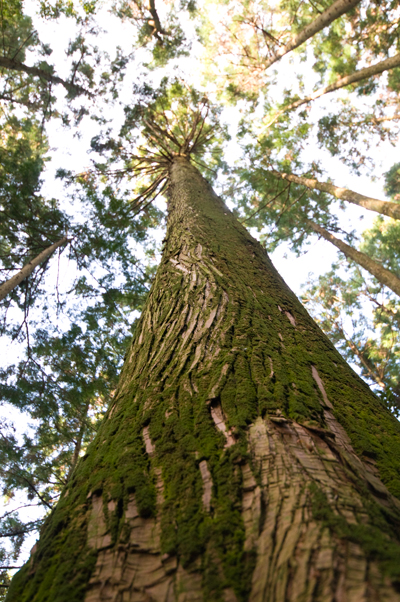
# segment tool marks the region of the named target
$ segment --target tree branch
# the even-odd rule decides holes
[[[149,20],[149,24],[153,26],[154,28],[154,35],[160,40],[161,40],[160,36],[156,34],[167,35],[167,32],[163,29],[156,9],[154,0],[149,0],[148,9],[152,17],[152,20]]]
[[[330,25],[335,20],[359,4],[360,0],[336,0],[332,5],[325,10],[315,19],[310,23],[301,31],[290,39],[288,43],[273,54],[264,67],[268,68],[282,57],[302,44],[324,28]]]
[[[6,297],[13,289],[30,275],[37,266],[41,264],[52,255],[57,248],[69,242],[69,240],[65,235],[62,239],[50,246],[29,262],[16,274],[1,285],[0,286],[0,301]]]
[[[68,82],[59,77],[48,72],[41,68],[28,66],[18,61],[5,57],[0,57],[0,67],[3,68],[16,71],[24,72],[30,75],[36,76],[54,84],[61,84],[69,92],[74,92],[77,94],[84,94],[88,96],[93,96],[90,92],[86,90],[82,87],[76,84]]]
[[[400,66],[400,52],[394,56],[378,63],[355,72],[347,76],[338,78],[336,81],[328,86],[321,88],[304,98],[296,101],[284,107],[277,112],[272,119],[268,121],[265,127],[269,127],[271,125],[278,119],[281,114],[295,109],[304,104],[306,104],[324,95],[371,77],[383,73],[383,72],[394,68]]]

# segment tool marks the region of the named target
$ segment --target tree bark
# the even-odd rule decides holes
[[[346,364],[272,266],[264,249],[254,240],[185,157],[175,157],[170,168],[168,225],[163,257],[129,351],[113,403],[86,455],[81,458],[56,508],[45,524],[38,546],[29,563],[13,578],[7,602],[203,602],[321,602],[400,601],[396,585],[400,547],[400,424]]]
[[[155,0],[149,0],[148,9],[152,17],[151,25],[154,27],[154,34],[159,40],[163,40],[160,36],[160,34],[162,35],[166,35],[167,33],[162,27],[155,4]]]
[[[331,24],[335,20],[359,4],[360,0],[336,0],[333,4],[326,9],[315,19],[301,31],[290,39],[288,43],[278,50],[267,62],[265,67],[268,68],[285,55],[301,45],[320,31]]]
[[[317,90],[308,96],[302,99],[300,99],[284,107],[275,114],[273,118],[269,120],[265,127],[269,127],[271,125],[277,120],[279,116],[286,112],[293,110],[304,104],[306,104],[324,95],[355,83],[382,73],[387,70],[400,66],[400,52],[392,57],[343,77],[339,78],[333,83]]]
[[[313,230],[335,246],[349,259],[354,261],[369,272],[372,275],[381,283],[388,287],[395,293],[400,296],[400,279],[391,272],[373,260],[367,255],[355,249],[346,243],[336,237],[319,225],[311,220],[307,219],[306,222]]]
[[[384,201],[363,195],[346,188],[336,186],[330,183],[319,182],[317,179],[301,177],[294,174],[282,173],[270,168],[271,174],[279,178],[305,186],[313,190],[316,189],[331,194],[337,198],[342,199],[364,208],[390,217],[394,219],[400,219],[400,204],[388,201]]]
[[[6,297],[17,286],[30,275],[37,266],[41,264],[53,254],[55,250],[69,241],[66,235],[62,239],[51,245],[24,266],[20,271],[5,282],[0,285],[0,301]]]
[[[7,57],[0,57],[0,68],[3,68],[16,71],[24,72],[49,82],[56,84],[60,84],[69,92],[75,92],[75,94],[84,94],[91,97],[91,93],[80,86],[66,81],[59,77],[40,68],[26,65],[25,64]]]

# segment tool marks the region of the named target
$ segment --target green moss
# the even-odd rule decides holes
[[[389,518],[378,504],[367,498],[365,505],[371,521],[367,524],[359,523],[355,524],[347,522],[345,518],[334,512],[325,494],[316,484],[311,484],[310,489],[312,497],[312,514],[315,520],[328,528],[331,532],[339,538],[359,545],[363,551],[367,559],[378,562],[384,574],[388,575],[394,583],[400,584],[400,566],[399,562],[400,550],[400,541],[393,541],[393,532],[390,528]]]
[[[65,506],[60,508],[61,502],[57,509],[57,518],[54,511],[45,523],[39,548],[34,557],[34,563],[31,567],[28,563],[13,579],[7,599],[22,602],[52,602],[56,600],[60,602],[79,602],[84,599],[87,584],[96,562],[96,554],[86,546],[86,531],[85,524],[80,520],[69,521]],[[60,520],[60,513],[66,522]]]

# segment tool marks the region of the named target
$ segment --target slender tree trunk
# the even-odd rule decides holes
[[[295,109],[304,104],[306,104],[324,95],[335,91],[351,84],[357,83],[361,81],[382,73],[386,71],[400,66],[400,52],[392,57],[343,77],[338,78],[335,82],[325,87],[319,89],[303,99],[300,99],[284,107],[275,114],[272,119],[270,119],[264,127],[268,127],[277,120],[280,115],[287,112]]]
[[[251,237],[185,157],[176,157],[171,163],[168,228],[162,260],[127,357],[116,396],[95,440],[79,463],[57,507],[46,522],[38,546],[29,563],[13,578],[7,602],[202,602],[359,602],[400,601],[396,585],[400,547],[400,425],[340,356],[275,270],[262,247]]]
[[[0,68],[17,71],[24,72],[49,82],[56,84],[61,84],[69,92],[73,92],[76,94],[83,94],[91,96],[90,92],[89,92],[80,86],[66,81],[59,77],[38,67],[33,67],[7,57],[0,57]]]
[[[53,254],[55,250],[61,246],[66,244],[69,240],[65,235],[62,239],[51,245],[24,266],[20,271],[5,282],[0,285],[0,301],[6,297],[10,292],[31,274],[36,267],[41,264]]]
[[[355,249],[341,240],[337,238],[328,231],[313,221],[307,219],[306,222],[313,230],[335,246],[348,258],[352,260],[365,269],[380,282],[385,285],[398,295],[400,296],[400,279],[391,272],[373,260],[367,255]]]
[[[394,219],[400,219],[400,204],[388,201],[384,201],[363,195],[346,188],[338,187],[330,183],[320,182],[314,178],[306,178],[291,174],[279,172],[273,169],[269,169],[270,173],[276,177],[305,186],[311,189],[316,189],[331,194],[339,199],[347,201],[364,208],[390,217]]]
[[[316,18],[301,31],[290,39],[288,43],[275,52],[271,58],[267,62],[265,66],[267,69],[286,54],[298,47],[317,33],[329,25],[338,18],[359,4],[360,0],[336,0],[333,4],[326,9]]]
[[[343,337],[350,348],[357,357],[364,367],[365,370],[371,379],[373,380],[384,390],[386,389],[386,385],[384,381],[383,381],[375,367],[363,351],[359,350],[357,345],[350,339],[348,339],[342,329],[340,329]]]
[[[157,34],[166,35],[167,33],[162,27],[157,10],[156,11],[155,1],[153,0],[149,0],[148,3],[148,9],[152,17],[152,19],[149,23],[154,27],[155,33],[156,34]],[[161,41],[160,35],[158,35],[158,39],[160,39]]]
[[[80,428],[77,434],[73,455],[70,468],[67,477],[67,481],[69,481],[77,464],[82,447],[82,443],[87,429],[87,417],[89,409],[89,404],[88,402],[85,408],[84,416],[81,417],[82,421]]]

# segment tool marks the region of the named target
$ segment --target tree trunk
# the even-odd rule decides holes
[[[265,67],[268,68],[285,55],[298,47],[317,33],[326,27],[327,27],[334,21],[360,3],[360,0],[336,0],[333,4],[326,9],[302,30],[291,38],[288,43],[279,49],[266,63]]]
[[[70,468],[67,475],[67,483],[72,475],[74,471],[76,465],[79,459],[80,451],[81,453],[83,439],[85,435],[88,425],[87,417],[88,415],[90,405],[91,404],[87,403],[83,415],[81,418],[82,422],[76,438],[72,459],[71,463]]]
[[[320,602],[400,601],[399,585],[400,487],[400,425],[340,356],[272,266],[263,248],[254,240],[185,157],[177,157],[171,162],[168,228],[162,260],[125,363],[117,393],[94,442],[80,461],[56,508],[45,523],[38,546],[29,563],[13,578],[7,602],[203,602]]]
[[[316,223],[308,219],[306,221],[307,225],[320,235],[339,249],[347,258],[352,260],[365,269],[381,283],[389,288],[395,293],[400,296],[400,279],[391,272],[365,254],[355,249],[341,240],[337,238],[325,229]]]
[[[400,219],[400,204],[388,201],[384,201],[363,195],[346,188],[336,186],[330,183],[320,182],[314,178],[306,178],[291,174],[279,172],[273,169],[269,169],[271,174],[279,178],[305,186],[313,190],[316,189],[330,194],[341,200],[345,200],[368,210],[376,212],[390,217],[394,219]]]
[[[41,264],[51,256],[57,248],[67,243],[69,240],[66,235],[62,239],[51,245],[24,266],[20,271],[5,282],[0,285],[0,301],[6,297],[12,290],[30,275],[37,266]]]
[[[349,75],[338,78],[335,82],[325,87],[321,88],[304,98],[293,102],[279,110],[266,124],[264,127],[268,127],[274,123],[281,114],[295,109],[304,104],[306,104],[324,95],[335,91],[344,87],[364,80],[394,68],[400,66],[400,52],[392,57],[380,62],[355,72]]]

